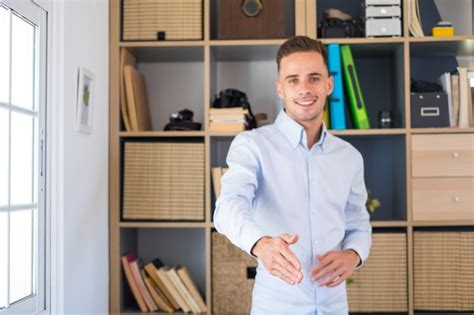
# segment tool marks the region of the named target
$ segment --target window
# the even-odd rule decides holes
[[[45,309],[45,188],[44,150],[45,146],[45,102],[46,88],[45,81],[46,13],[32,2],[24,1],[0,0],[0,187],[0,313],[18,312],[27,313],[37,313]]]

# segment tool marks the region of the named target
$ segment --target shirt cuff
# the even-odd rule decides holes
[[[267,236],[267,234],[262,231],[257,225],[251,225],[242,229],[242,249],[250,255],[254,257],[255,257],[251,252],[252,249],[256,242],[261,238],[265,236]]]
[[[356,270],[360,269],[363,265],[364,262],[361,249],[360,249],[355,246],[351,245],[346,248],[343,249],[346,250],[351,250],[355,251],[355,253],[359,256],[360,260],[360,261],[356,267],[355,270]]]

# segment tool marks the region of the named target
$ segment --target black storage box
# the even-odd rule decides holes
[[[450,127],[449,108],[447,94],[443,92],[430,92],[428,93],[411,93],[411,126],[415,128],[444,127]]]

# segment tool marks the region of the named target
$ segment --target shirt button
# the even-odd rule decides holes
[[[315,209],[312,210],[314,214],[315,213],[318,211]]]

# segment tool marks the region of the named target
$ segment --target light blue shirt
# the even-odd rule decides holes
[[[371,226],[365,205],[367,197],[364,181],[363,160],[361,154],[349,143],[328,133],[324,125],[319,141],[311,148],[307,148],[307,137],[303,127],[281,110],[274,124],[238,134],[232,143],[227,156],[228,171],[223,175],[221,193],[216,203],[214,222],[217,231],[226,235],[232,243],[250,254],[253,245],[263,236],[277,236],[283,233],[298,234],[300,239],[290,247],[300,261],[304,278],[301,283],[293,286],[270,274],[259,260],[252,299],[252,314],[299,314],[340,315],[348,313],[345,282],[334,288],[320,287],[311,279],[310,270],[317,262],[316,255],[335,250],[355,249],[363,261],[368,257],[371,245]]]

